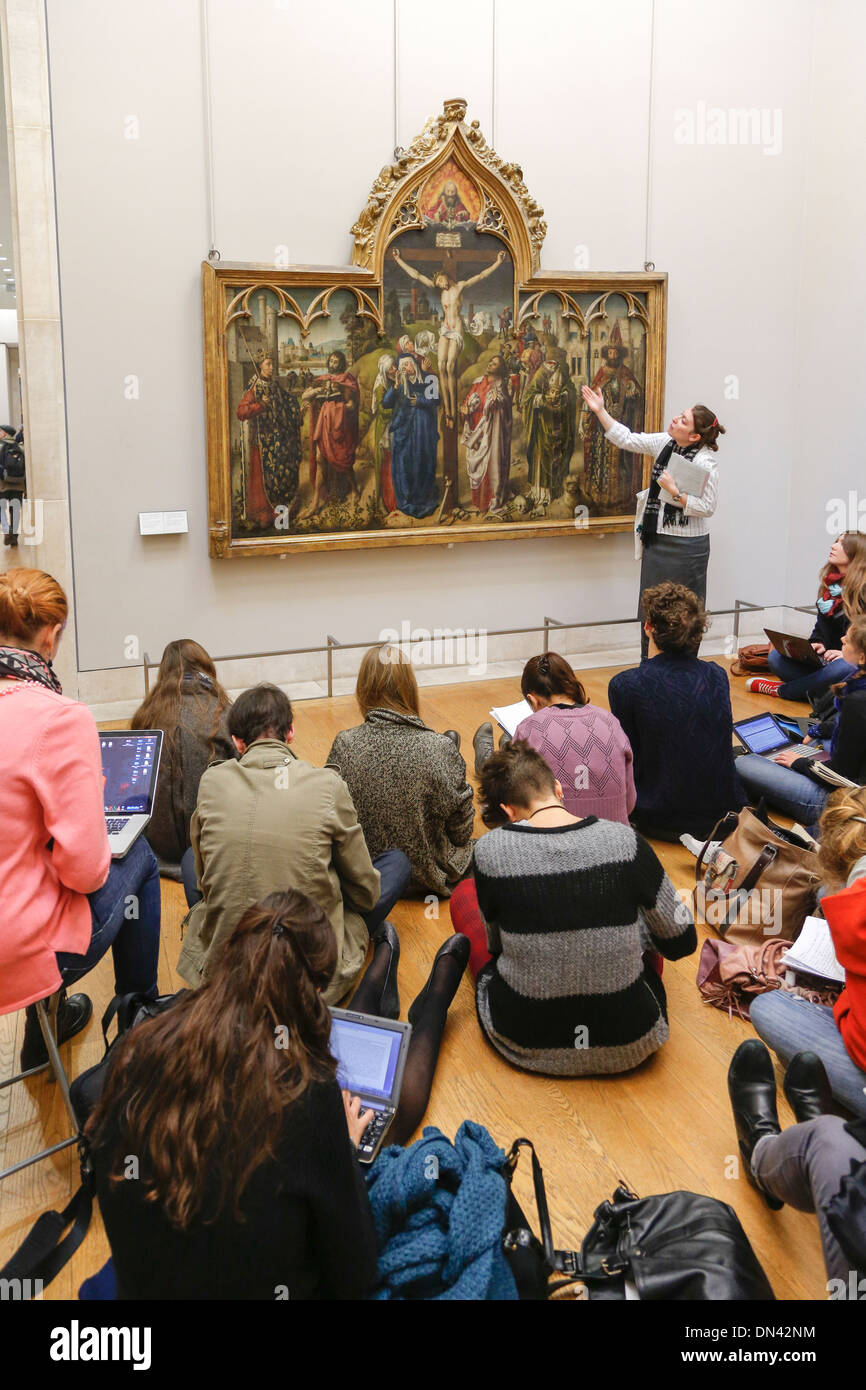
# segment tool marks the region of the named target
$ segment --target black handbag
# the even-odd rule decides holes
[[[733,1208],[716,1199],[684,1191],[639,1198],[622,1185],[598,1208],[578,1253],[554,1248],[542,1169],[530,1140],[518,1139],[506,1157],[505,1174],[509,1186],[503,1244],[521,1299],[545,1299],[569,1296],[592,1300],[626,1300],[626,1282],[633,1284],[641,1301],[775,1301],[774,1293]],[[541,1237],[535,1236],[510,1187],[523,1145],[532,1153],[533,1178]]]
[[[77,1139],[81,1184],[62,1212],[48,1211],[39,1217],[24,1240],[0,1271],[0,1280],[38,1281],[44,1289],[66,1264],[84,1240],[91,1220],[94,1189],[94,1175],[89,1141],[84,1132],[86,1124],[101,1095],[113,1052],[120,1037],[135,1025],[168,1009],[189,991],[153,998],[140,994],[115,995],[101,1019],[106,1051],[102,1059],[70,1083],[70,1096],[79,1124]],[[117,1021],[117,1033],[113,1043],[108,1042],[108,1028],[115,1017]]]

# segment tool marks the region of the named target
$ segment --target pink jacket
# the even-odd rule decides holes
[[[54,954],[60,950],[82,955],[89,947],[92,930],[91,908],[86,895],[104,885],[111,863],[103,806],[103,782],[99,741],[94,719],[86,707],[37,684],[13,683],[0,685],[0,1013],[12,1012],[52,993],[62,982]]]

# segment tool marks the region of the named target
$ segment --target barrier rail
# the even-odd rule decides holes
[[[381,639],[345,643],[328,633],[324,644],[318,646],[224,655],[212,658],[215,663],[271,658],[272,657],[322,654],[326,655],[326,694],[320,698],[332,697],[333,691],[333,656],[335,649],[346,651],[373,647]],[[631,624],[639,621],[635,614],[627,618],[569,622],[545,616],[542,625],[484,631],[485,637],[494,637],[543,633],[543,652],[549,651],[550,630],[573,630]],[[741,613],[749,611],[762,611],[769,607],[785,607],[801,612],[814,612],[814,605],[766,605],[736,598],[732,609],[708,610],[709,617],[733,615],[733,637],[738,638]],[[146,651],[143,655],[143,666],[145,694],[150,691],[150,671],[158,667],[159,662],[151,660]],[[425,633],[400,639],[399,645],[430,640],[431,634]]]

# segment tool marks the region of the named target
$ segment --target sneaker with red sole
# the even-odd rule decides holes
[[[782,682],[771,678],[759,677],[753,677],[746,680],[745,685],[745,689],[749,692],[772,697],[778,697],[779,690]]]

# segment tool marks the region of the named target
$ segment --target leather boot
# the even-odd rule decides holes
[[[832,1111],[832,1094],[829,1081],[823,1062],[814,1052],[803,1051],[796,1054],[791,1060],[786,1071],[783,1084],[785,1094],[798,1122],[804,1123]]]
[[[766,1192],[753,1174],[751,1164],[752,1155],[758,1140],[767,1135],[776,1135],[781,1132],[776,1103],[776,1085],[772,1059],[766,1046],[759,1039],[749,1039],[738,1047],[731,1061],[728,1076],[728,1085],[739,1147],[748,1178],[764,1198],[771,1209],[778,1210],[785,1204]]]
[[[494,751],[494,737],[492,725],[488,720],[480,725],[473,738],[473,746],[475,754],[475,760],[474,769],[476,777],[480,777],[484,764]]]
[[[57,1042],[59,1046],[73,1037],[87,1025],[92,1014],[92,1000],[84,993],[67,996],[64,991],[61,997],[57,1019]],[[35,1005],[27,1006],[25,1029],[20,1060],[21,1071],[25,1071],[48,1064],[48,1056]]]
[[[461,743],[460,735],[458,731],[449,729],[445,732],[444,736],[453,742],[458,752],[459,752]]]

